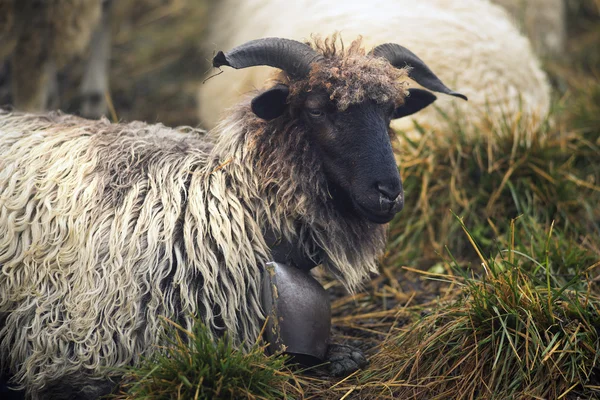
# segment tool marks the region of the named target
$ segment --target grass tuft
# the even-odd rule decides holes
[[[256,345],[248,352],[244,352],[234,347],[227,335],[214,342],[206,327],[200,322],[196,322],[191,332],[170,321],[165,320],[165,330],[162,336],[165,346],[151,356],[143,360],[139,366],[126,369],[121,392],[116,398],[121,399],[244,399],[277,399],[286,398],[291,394],[297,396],[301,391],[292,382],[293,376],[285,366],[286,356],[266,356],[264,346]]]

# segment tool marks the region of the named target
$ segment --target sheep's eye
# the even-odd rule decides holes
[[[313,118],[319,118],[324,116],[325,115],[324,111],[323,111],[319,109],[308,109],[308,114]]]

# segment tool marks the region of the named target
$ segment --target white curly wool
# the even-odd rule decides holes
[[[487,121],[525,120],[535,126],[548,114],[551,89],[528,40],[520,34],[505,10],[485,0],[378,0],[368,1],[305,0],[292,2],[281,0],[249,0],[242,2],[223,0],[216,7],[205,43],[208,43],[207,55],[219,50],[228,50],[249,40],[272,36],[303,40],[310,38],[311,34],[327,35],[338,30],[346,43],[362,35],[367,49],[389,41],[401,44],[417,54],[447,86],[468,96],[469,102],[439,94],[435,105],[452,119],[460,119],[463,127],[474,127]],[[223,73],[202,84],[199,90],[199,116],[205,127],[212,127],[223,113],[248,91],[262,87],[273,70],[267,66],[239,70],[223,69]],[[410,117],[395,121],[393,126],[415,134],[413,119],[423,126],[435,128],[442,132],[447,123],[435,107],[428,108]]]

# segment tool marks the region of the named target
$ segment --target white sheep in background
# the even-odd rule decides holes
[[[90,53],[80,90],[82,101],[81,114],[90,117],[99,117],[106,112],[105,92],[108,88],[108,64],[110,49],[110,34],[109,11],[111,0],[1,0],[0,5],[0,62],[7,58],[11,59],[11,89],[15,108],[26,111],[42,111],[53,107],[52,98],[58,96],[57,71],[89,48]]]
[[[309,0],[291,2],[282,0],[249,0],[241,2],[233,0],[222,0],[216,5],[208,30],[205,50],[209,54],[217,48],[228,48],[257,37],[280,36],[304,40],[314,33],[328,34],[340,30],[342,37],[353,38],[360,33],[367,44],[390,42],[402,43],[419,55],[444,82],[460,89],[470,99],[468,104],[448,97],[440,98],[435,105],[450,117],[460,118],[464,127],[468,127],[467,120],[476,125],[488,119],[498,122],[505,117],[525,119],[535,126],[548,114],[550,103],[550,87],[527,38],[520,34],[504,9],[485,0],[379,0],[369,1]],[[251,70],[225,71],[221,77],[207,80],[199,89],[199,117],[206,127],[214,126],[220,115],[249,90],[262,86],[272,69],[265,67]],[[413,117],[421,126],[443,128],[447,125],[436,109],[429,108]],[[393,126],[414,133],[414,124],[407,118],[395,122]]]

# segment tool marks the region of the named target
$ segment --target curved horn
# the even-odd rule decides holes
[[[278,38],[264,38],[250,41],[235,48],[226,53],[219,51],[213,59],[213,67],[228,66],[237,69],[245,68],[252,66],[265,65],[278,68],[288,73],[291,77],[298,78],[302,78],[308,75],[311,64],[322,59],[322,56],[306,44],[293,40]]]
[[[430,90],[446,94],[468,100],[466,96],[460,93],[452,91],[447,87],[441,81],[421,59],[409,50],[402,46],[392,43],[387,43],[375,47],[370,53],[377,57],[382,57],[388,60],[394,67],[401,68],[409,65],[412,69],[409,76],[422,86]]]

